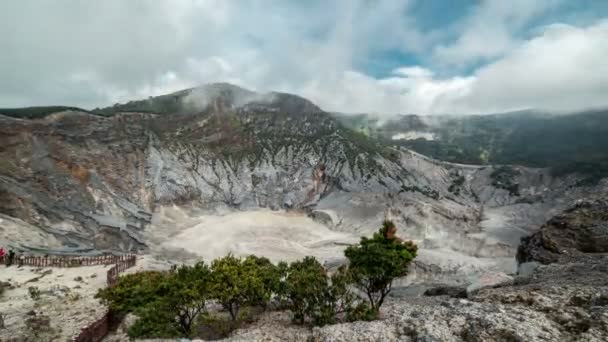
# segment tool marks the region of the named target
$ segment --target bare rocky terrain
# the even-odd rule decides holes
[[[0,282],[5,287],[4,292],[0,299],[0,311],[4,316],[5,329],[0,329],[0,341],[13,342],[32,341],[66,341],[78,334],[83,327],[102,317],[105,312],[105,308],[97,303],[93,297],[99,289],[106,286],[106,271],[112,266],[96,266],[73,268],[38,268],[26,266],[22,267],[13,266],[9,267],[0,266]],[[29,287],[36,287],[40,292],[40,297],[36,299],[32,298],[29,292]]]
[[[291,338],[340,341],[365,336],[366,340],[467,341],[601,340],[605,335],[606,307],[596,309],[595,298],[605,292],[605,258],[591,258],[578,267],[569,259],[565,263],[534,267],[543,276],[524,285],[518,275],[513,278],[516,285],[478,291],[465,298],[421,297],[414,285],[467,286],[486,274],[515,274],[515,258],[521,238],[538,231],[539,227],[580,200],[606,199],[608,183],[605,179],[593,184],[583,183],[577,174],[555,177],[548,169],[506,165],[474,166],[437,161],[402,147],[389,146],[343,126],[336,118],[299,96],[278,93],[258,94],[228,84],[216,84],[107,108],[94,113],[75,110],[57,112],[35,120],[0,115],[0,246],[9,246],[28,253],[84,254],[137,252],[177,263],[210,258],[231,252],[240,255],[255,253],[280,261],[313,254],[331,268],[343,262],[342,248],[375,231],[384,217],[394,220],[399,228],[398,234],[419,244],[419,254],[407,279],[399,279],[382,321],[325,327],[301,334],[287,325],[276,328],[275,312],[250,329],[236,332],[233,340],[254,340],[264,334],[281,341],[283,330]],[[572,275],[571,289],[558,287],[556,275],[587,269],[598,271],[597,280]],[[537,247],[552,245],[538,235],[529,239],[524,261],[535,260]],[[563,326],[574,317],[585,317],[591,322],[587,330]],[[580,306],[567,304],[579,297],[592,298]],[[576,243],[567,246],[587,253],[591,251]],[[563,318],[547,313],[562,311],[568,305]],[[561,261],[552,257],[539,262]],[[551,247],[547,253],[562,253]]]

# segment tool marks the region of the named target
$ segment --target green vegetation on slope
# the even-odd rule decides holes
[[[24,119],[40,119],[45,117],[51,114],[64,111],[77,111],[91,113],[84,109],[76,107],[60,106],[38,106],[36,107],[10,108],[0,108],[0,114],[6,116]]]
[[[457,163],[470,164],[513,164],[534,167],[551,167],[555,175],[564,175],[570,173],[580,173],[586,175],[585,183],[593,183],[608,175],[608,110],[562,115],[550,115],[526,111],[493,115],[473,116],[445,116],[425,118],[410,115],[402,116],[380,124],[376,121],[358,115],[351,117],[337,115],[338,119],[350,128],[369,131],[371,135],[388,143],[405,147],[436,159]],[[435,140],[418,139],[412,140],[390,140],[395,134],[412,131],[433,133]]]
[[[186,111],[183,105],[182,98],[188,93],[186,91],[176,93],[153,97],[143,100],[132,101],[122,104],[116,104],[112,106],[103,108],[97,108],[92,111],[95,113],[109,116],[121,112],[135,112],[159,114],[171,114],[180,113]]]

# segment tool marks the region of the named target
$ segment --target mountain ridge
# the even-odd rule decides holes
[[[177,255],[186,259],[193,257],[163,243],[163,239],[150,235],[174,230],[172,221],[164,222],[164,208],[193,208],[207,215],[264,209],[304,212],[333,230],[356,235],[369,235],[382,219],[390,217],[402,228],[402,234],[418,241],[421,248],[418,277],[427,277],[430,269],[435,276],[459,273],[463,276],[479,269],[504,269],[514,255],[520,237],[530,232],[576,199],[606,195],[606,184],[576,185],[582,179],[575,175],[554,176],[546,169],[512,166],[505,167],[461,165],[428,158],[406,148],[391,145],[346,127],[336,117],[300,97],[279,94],[241,102],[239,96],[219,91],[220,95],[204,100],[205,108],[168,115],[139,112],[118,112],[105,116],[76,111],[63,111],[33,121],[0,116],[0,219],[11,227],[11,235],[0,242],[23,250],[52,252],[138,252]]]

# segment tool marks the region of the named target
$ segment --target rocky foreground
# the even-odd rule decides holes
[[[382,320],[373,322],[362,322],[339,324],[310,330],[290,325],[287,313],[270,312],[250,327],[238,331],[227,341],[476,341],[606,341],[608,337],[608,257],[597,257],[586,261],[538,267],[531,275],[516,276],[514,285],[482,289],[467,298],[453,298],[449,296],[425,297],[391,297],[384,307]]]

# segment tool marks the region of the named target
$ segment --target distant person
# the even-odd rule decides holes
[[[9,250],[7,263],[7,267],[12,265],[14,261],[15,256],[15,252],[11,249],[12,250]]]
[[[5,248],[0,248],[0,263],[4,262],[5,255],[6,253],[4,249]]]

